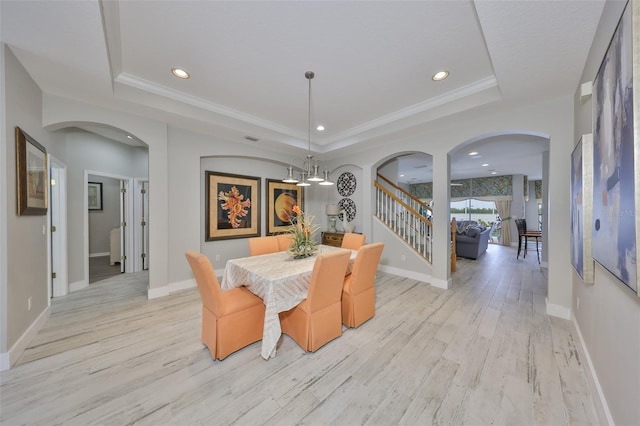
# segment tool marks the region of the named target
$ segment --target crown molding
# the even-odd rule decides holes
[[[276,132],[301,140],[305,140],[307,136],[294,130],[254,116],[206,100],[202,98],[184,93],[152,82],[127,73],[120,73],[115,80],[117,83],[153,94],[206,111]]]

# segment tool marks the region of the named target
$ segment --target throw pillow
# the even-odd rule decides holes
[[[478,227],[469,227],[466,232],[466,235],[473,238],[480,234],[480,229],[479,231]]]

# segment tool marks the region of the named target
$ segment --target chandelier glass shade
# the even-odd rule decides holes
[[[308,80],[309,91],[308,102],[308,152],[306,159],[303,163],[302,171],[299,173],[300,179],[296,178],[293,165],[289,165],[287,169],[287,176],[281,180],[286,183],[296,183],[297,186],[311,186],[310,182],[314,182],[324,186],[329,186],[334,184],[329,177],[329,171],[325,170],[321,175],[319,172],[320,167],[318,163],[314,161],[314,157],[311,151],[311,81],[314,77],[314,72],[310,71],[306,71],[305,76]]]

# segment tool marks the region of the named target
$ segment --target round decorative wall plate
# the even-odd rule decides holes
[[[342,198],[338,203],[340,210],[344,210],[344,215],[342,214],[339,215],[339,220],[344,221],[344,216],[346,215],[347,222],[351,222],[355,218],[356,212],[356,205],[354,201],[348,198]]]
[[[339,177],[337,181],[337,188],[338,192],[341,196],[346,197],[351,196],[354,192],[356,188],[356,178],[352,173],[348,172],[343,172]]]

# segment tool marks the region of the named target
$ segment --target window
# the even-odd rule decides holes
[[[450,207],[450,217],[451,219],[455,217],[457,221],[466,220],[473,220],[488,227],[493,222],[499,219],[494,201],[487,201],[470,198],[465,200],[451,202]]]

